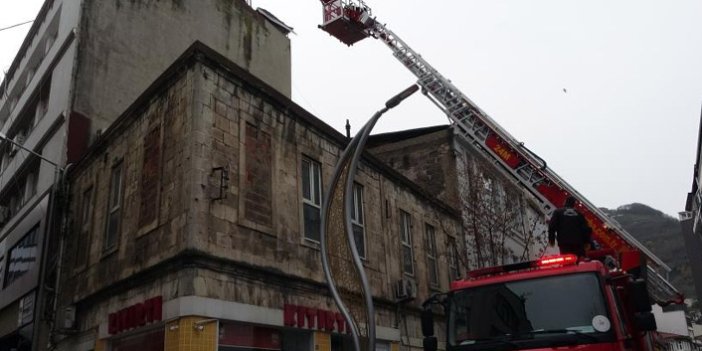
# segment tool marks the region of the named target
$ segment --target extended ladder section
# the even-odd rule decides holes
[[[535,197],[541,202],[543,212],[549,216],[558,207],[563,205],[568,195],[577,198],[577,208],[584,215],[593,231],[593,236],[598,243],[619,253],[622,268],[627,269],[641,266],[641,252],[657,267],[670,271],[669,267],[619,225],[546,166],[545,162],[527,149],[483,111],[395,34],[384,25],[372,18],[370,9],[362,1],[342,0],[322,0],[324,7],[324,23],[321,28],[348,45],[352,44],[366,37],[371,36],[384,42],[392,51],[394,56],[418,78],[418,84],[433,103],[439,107],[451,120],[457,135],[498,163]],[[651,279],[662,279],[657,286],[675,289],[656,273],[647,275]]]

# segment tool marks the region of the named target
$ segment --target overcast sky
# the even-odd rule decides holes
[[[685,198],[691,187],[702,103],[702,1],[696,0],[578,0],[424,0],[366,0],[375,16],[419,53],[516,138],[547,161],[549,166],[597,206],[612,208],[634,202],[644,203],[674,216],[684,208]],[[343,131],[346,118],[350,119],[354,132],[391,96],[413,83],[415,79],[379,40],[367,39],[349,48],[317,28],[322,16],[319,0],[252,0],[253,6],[265,8],[295,29],[296,34],[291,34],[293,79],[293,100],[338,130]],[[423,96],[417,94],[383,117],[374,132],[385,132],[447,123],[447,118]],[[33,18],[41,5],[41,0],[0,1],[0,28]],[[0,31],[0,68],[7,70],[29,26]]]

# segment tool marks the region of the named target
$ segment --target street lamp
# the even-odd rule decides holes
[[[42,240],[41,259],[37,289],[35,296],[34,309],[34,329],[32,337],[32,349],[37,349],[38,347],[41,313],[44,309],[45,294],[45,283],[48,257],[47,252],[48,244],[50,236],[54,234],[53,228],[54,214],[56,210],[55,205],[58,189],[57,185],[61,174],[66,170],[55,162],[15,141],[4,134],[0,132],[0,140],[6,141],[38,158],[54,167],[54,172],[50,195],[50,204],[46,218],[46,229]],[[56,277],[53,283],[54,293],[53,299],[52,314],[55,310],[58,300],[58,287],[60,276],[60,262],[63,252],[63,238],[61,237],[58,244],[58,252],[56,267]]]
[[[28,152],[46,162],[54,166],[56,170],[63,172],[64,170],[61,166],[53,161],[48,159],[42,155],[30,149],[25,147],[21,144],[16,142],[12,139],[7,137],[4,133],[0,132],[0,140],[3,140],[8,142],[22,149],[23,150]]]
[[[390,109],[396,106],[417,91],[419,87],[415,84],[406,89],[386,102],[385,107],[374,114],[347,146],[340,158],[333,174],[328,190],[324,195],[321,218],[320,240],[322,263],[327,283],[336,304],[350,329],[355,350],[360,351],[359,327],[341,297],[336,286],[329,261],[327,242],[327,228],[332,199],[343,172],[346,171],[343,207],[344,205],[344,230],[346,234],[346,243],[351,252],[352,261],[359,278],[366,309],[366,321],[368,345],[367,350],[375,350],[375,313],[372,298],[372,292],[362,263],[356,247],[351,221],[353,209],[353,186],[358,164],[365,144],[373,127],[381,116]]]

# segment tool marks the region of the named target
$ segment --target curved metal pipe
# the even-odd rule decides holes
[[[344,165],[348,164],[345,193],[344,192],[345,214],[344,228],[352,255],[354,265],[360,278],[366,305],[368,336],[368,351],[375,350],[375,313],[372,298],[372,293],[355,243],[351,218],[351,212],[353,208],[353,186],[357,168],[363,149],[372,129],[380,117],[390,109],[396,106],[419,89],[418,85],[414,84],[386,102],[386,106],[374,114],[347,146],[340,158],[334,171],[328,191],[323,195],[323,209],[320,220],[320,244],[323,269],[327,283],[336,304],[347,323],[351,329],[352,339],[355,351],[360,351],[359,331],[357,326],[336,288],[329,264],[328,255],[328,249],[326,245],[326,230],[328,215],[331,205],[331,197],[334,189],[339,180]],[[354,150],[353,157],[348,161],[352,149]]]
[[[352,339],[355,351],[360,351],[360,344],[358,327],[351,316],[338,291],[334,283],[329,264],[326,242],[326,224],[331,203],[331,198],[334,188],[340,177],[343,166],[351,155],[351,150],[355,148],[358,143],[358,138],[354,137],[349,143],[341,155],[334,172],[327,192],[324,194],[322,206],[323,209],[320,220],[320,246],[322,261],[322,265],[326,280],[332,296],[347,324],[351,330]],[[367,123],[362,130],[366,128]]]
[[[366,304],[368,336],[368,350],[375,350],[375,313],[372,298],[372,292],[356,246],[351,220],[351,216],[353,209],[353,186],[359,160],[362,154],[364,146],[372,129],[378,120],[388,109],[387,107],[375,113],[363,129],[359,132],[360,138],[347,172],[345,195],[345,222],[347,238],[350,247],[352,251],[353,262],[356,268],[360,278]]]

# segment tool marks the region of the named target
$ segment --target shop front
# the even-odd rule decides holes
[[[109,313],[106,325],[100,328],[103,332],[96,346],[96,351],[180,351],[203,350],[234,351],[350,351],[354,348],[346,323],[339,313],[327,309],[289,304],[285,304],[283,310],[191,296],[164,302],[161,296],[156,296]],[[386,338],[380,333],[377,350],[398,350],[390,346],[400,338],[397,329],[380,327],[386,331]],[[398,333],[388,339],[387,330]]]
[[[107,331],[110,337],[108,338],[110,346],[109,350],[114,351],[163,351],[165,348],[165,334],[162,311],[163,301],[161,296],[156,296],[120,309],[109,314],[107,320]]]

